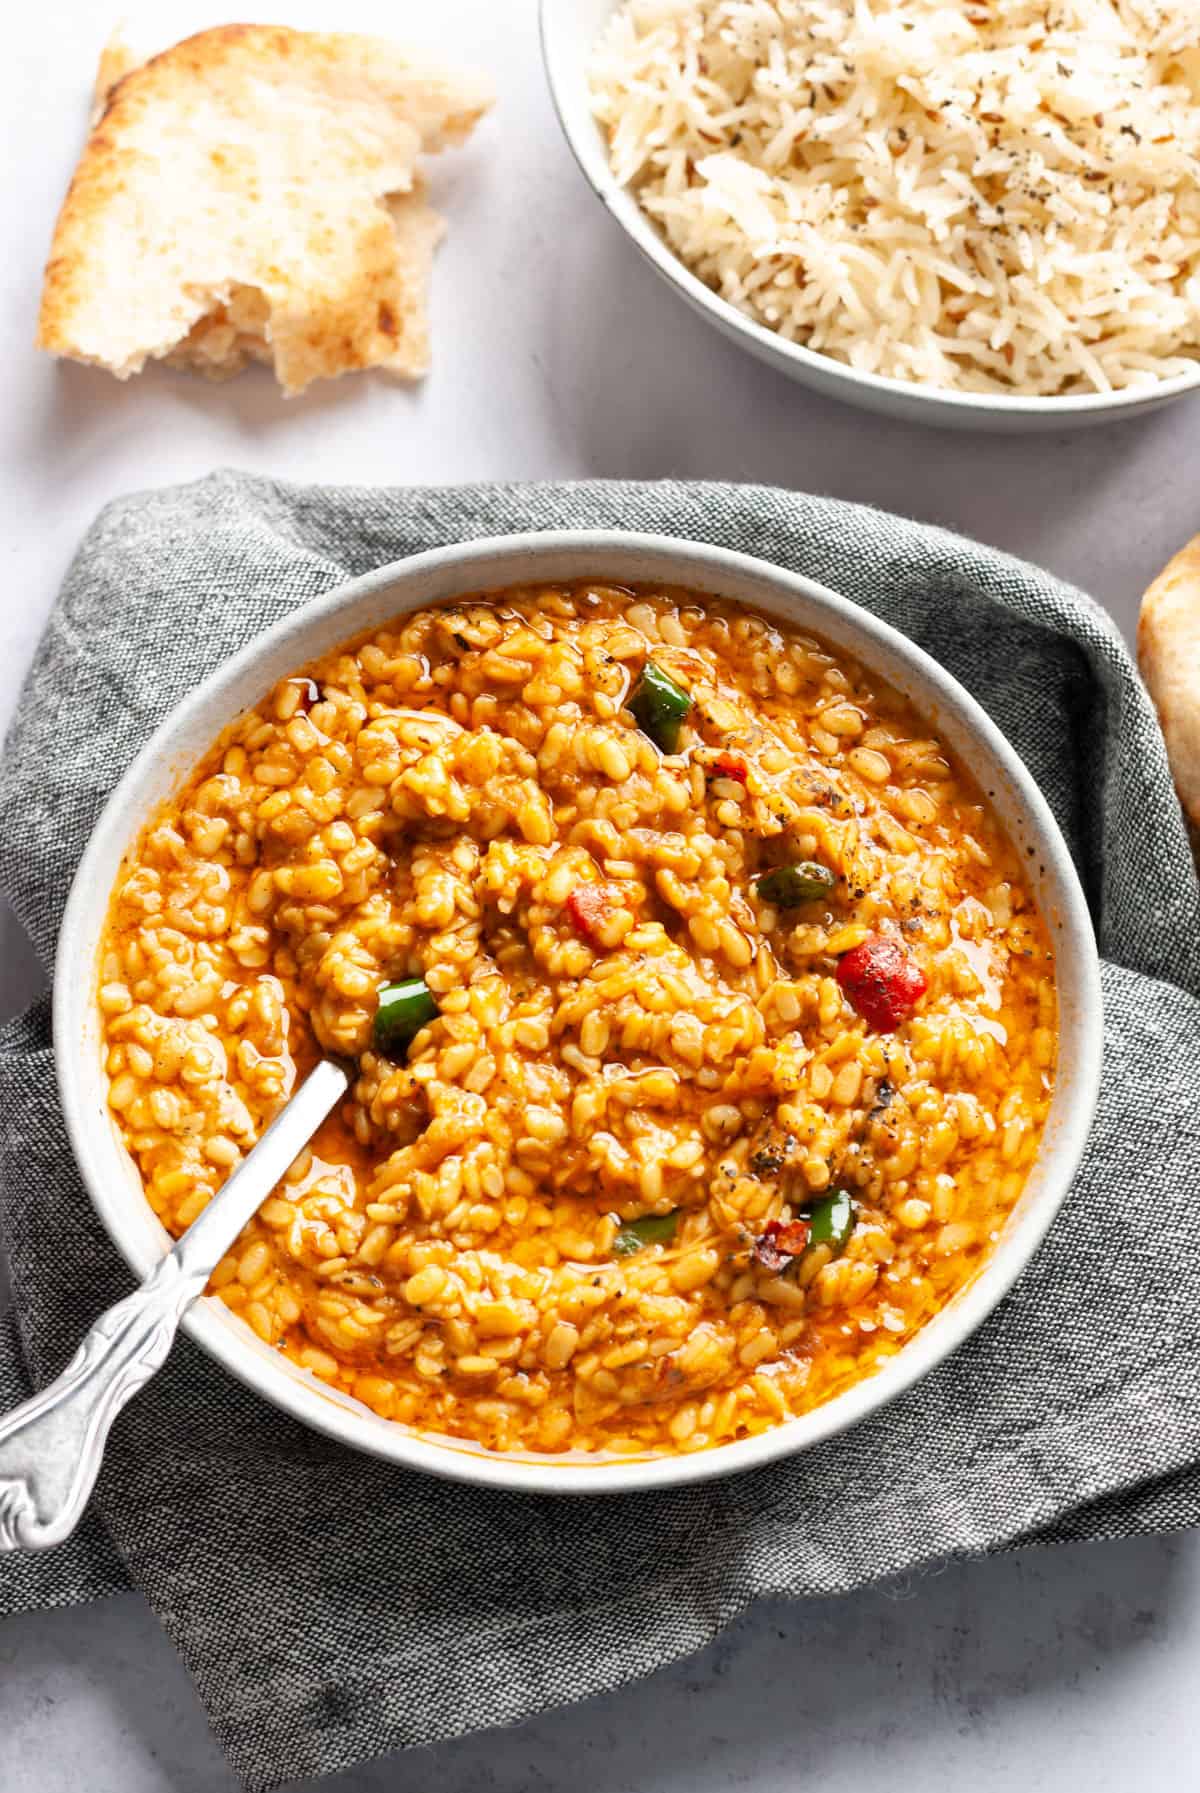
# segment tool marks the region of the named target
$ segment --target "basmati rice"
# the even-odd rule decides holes
[[[721,297],[784,337],[871,373],[965,391],[1050,395],[1115,390],[1192,371],[1200,346],[1200,8],[1189,0],[699,0],[627,0],[595,49],[591,73],[595,114],[607,128],[614,174],[632,189],[675,253]]]

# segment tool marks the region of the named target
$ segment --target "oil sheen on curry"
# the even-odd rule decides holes
[[[1020,1194],[1043,1132],[1057,1059],[1053,954],[1018,857],[979,790],[918,715],[877,677],[811,637],[699,593],[583,583],[495,591],[403,617],[284,680],[226,731],[130,852],[112,900],[100,987],[113,1114],[155,1211],[175,1234],[192,1222],[320,1052],[355,1061],[353,1094],[299,1158],[213,1277],[213,1289],[265,1342],[391,1421],[503,1451],[626,1453],[693,1451],[779,1425],[870,1375],[976,1274]]]

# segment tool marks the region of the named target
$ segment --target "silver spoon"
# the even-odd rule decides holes
[[[46,1549],[64,1540],[78,1523],[98,1475],[105,1441],[114,1418],[165,1361],[184,1312],[203,1291],[213,1270],[349,1086],[349,1073],[337,1063],[323,1059],[278,1114],[252,1150],[138,1290],[113,1306],[94,1323],[64,1373],[37,1394],[0,1419],[0,1551]]]

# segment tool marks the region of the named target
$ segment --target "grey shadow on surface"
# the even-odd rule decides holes
[[[19,921],[4,898],[0,896],[0,1022],[20,1013],[43,992],[46,986],[46,975]]]
[[[187,1673],[140,1596],[129,1594],[82,1608],[23,1615],[0,1626],[0,1783],[7,1793],[36,1793],[42,1789],[90,1788],[105,1793],[238,1793],[238,1784],[209,1729]]]
[[[1192,394],[1154,413],[1075,430],[1010,436],[926,427],[884,418],[817,395],[764,365],[690,309],[644,261],[611,218],[599,218],[595,229],[575,233],[563,245],[563,277],[548,323],[547,354],[562,416],[579,420],[572,451],[589,473],[604,476],[762,481],[873,505],[948,527],[1052,568],[1084,565],[1093,594],[1119,612],[1159,569],[1142,555],[1138,517],[1158,510],[1171,483],[1182,477],[1181,447],[1200,400]],[[1091,544],[1098,515],[1116,510],[1131,517],[1128,541],[1117,561]],[[586,296],[595,341],[593,352],[582,356],[573,325]]]
[[[268,368],[254,363],[232,379],[217,381],[155,362],[125,382],[99,369],[64,361],[53,368],[46,399],[31,423],[31,453],[52,458],[61,476],[80,477],[97,457],[110,457],[116,445],[145,434],[150,425],[162,423],[164,409],[177,405],[193,412],[211,413],[223,428],[231,423],[239,435],[252,439],[299,424],[308,425],[318,416],[365,400],[364,385],[370,380],[386,378],[378,373],[318,382],[296,397],[286,399]]]

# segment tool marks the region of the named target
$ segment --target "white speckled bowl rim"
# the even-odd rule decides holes
[[[883,1368],[825,1405],[760,1435],[689,1455],[598,1460],[501,1454],[407,1430],[326,1387],[265,1344],[213,1296],[200,1299],[185,1318],[184,1328],[203,1349],[263,1398],[329,1437],[383,1459],[464,1482],[539,1493],[628,1492],[697,1482],[755,1467],[815,1445],[895,1399],[966,1339],[1007,1292],[1051,1225],[1084,1150],[1098,1092],[1103,1030],[1098,964],[1090,918],[1071,858],[1044,799],[1015,752],[972,698],[926,654],[882,621],[821,585],[733,551],[671,538],[610,531],[527,533],[445,547],[376,570],[312,601],[256,638],[195,689],[159,727],[118,783],[99,818],[73,882],[59,938],[53,996],[56,1067],[70,1139],[96,1213],[135,1274],[145,1276],[170,1244],[108,1113],[97,995],[99,949],[109,898],[125,854],[152,812],[172,793],[233,717],[256,702],[279,678],[398,614],[469,592],[571,578],[677,584],[719,594],[816,632],[882,676],[915,704],[979,781],[1027,863],[1055,944],[1061,1018],[1059,1075],[1042,1147],[1023,1194],[992,1255],[976,1279]]]
[[[722,332],[781,373],[829,396],[882,414],[932,426],[1007,432],[1066,429],[1146,414],[1200,387],[1200,368],[1148,386],[1124,388],[1116,392],[1053,397],[988,395],[927,386],[861,371],[785,338],[754,321],[698,279],[669,247],[629,190],[614,178],[601,130],[591,112],[587,76],[589,56],[606,19],[615,9],[615,0],[538,0],[544,66],[557,115],[573,155],[591,188],[652,267],[680,296]]]

